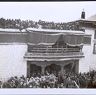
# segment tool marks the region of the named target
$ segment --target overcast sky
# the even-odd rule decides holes
[[[0,18],[2,17],[8,19],[6,18],[15,19],[29,20],[37,21],[41,19],[42,20],[47,21],[62,22],[66,22],[76,20],[80,18],[82,10],[84,9],[86,13],[86,17],[89,17],[95,14],[96,14],[96,1],[91,1],[93,2],[89,1],[77,2],[73,1],[75,2],[7,2],[3,3],[5,2],[0,2]]]

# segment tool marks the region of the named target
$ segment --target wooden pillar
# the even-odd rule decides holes
[[[61,65],[61,70],[62,74],[64,70],[64,66],[62,65]]]
[[[27,62],[27,77],[30,77],[30,64],[31,63]]]
[[[42,74],[46,73],[45,72],[45,68],[46,67],[42,66]]]
[[[65,72],[64,71],[64,64],[60,64],[61,68],[61,73]]]
[[[75,67],[75,72],[78,73],[79,73],[79,61],[76,61],[75,64],[76,64]]]
[[[42,70],[41,73],[44,74],[45,74],[45,69],[46,65],[41,65]]]

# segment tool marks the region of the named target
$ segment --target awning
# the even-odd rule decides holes
[[[60,35],[53,35],[55,36],[51,35],[48,35],[44,33],[31,32],[30,34],[29,32],[28,38],[28,42],[31,43],[37,44],[44,43],[42,44],[47,43],[51,44],[49,43],[55,43]]]
[[[83,35],[66,35],[62,33],[51,33],[51,34],[43,33],[43,32],[40,32],[40,33],[39,32],[29,32],[29,34],[28,34],[28,41],[29,43],[33,43],[33,44],[43,44],[44,45],[44,44],[47,45],[47,44],[50,44],[50,45],[57,42],[58,39],[60,39],[60,36],[61,38],[63,37],[63,40],[66,43],[70,44],[70,45],[77,45],[78,44],[78,45],[80,44],[83,43],[83,38],[85,37]],[[61,37],[61,36],[63,36]],[[62,39],[61,39],[62,40]]]

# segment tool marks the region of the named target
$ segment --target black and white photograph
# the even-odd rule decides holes
[[[95,89],[96,87],[96,1],[83,1],[85,2],[80,1],[76,2],[77,1],[73,2],[0,2],[0,89],[22,89],[20,88],[29,89],[37,89],[37,92],[39,88],[44,89],[55,89],[54,91],[58,90],[59,89]]]

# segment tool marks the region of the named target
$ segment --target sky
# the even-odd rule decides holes
[[[80,19],[82,10],[84,9],[84,10],[86,14],[86,18],[90,17],[91,16],[96,14],[96,1],[81,1],[75,2],[76,1],[72,2],[0,2],[0,18],[2,17],[6,19],[13,19],[30,20],[36,21],[41,20],[45,21],[62,22],[68,22]]]

